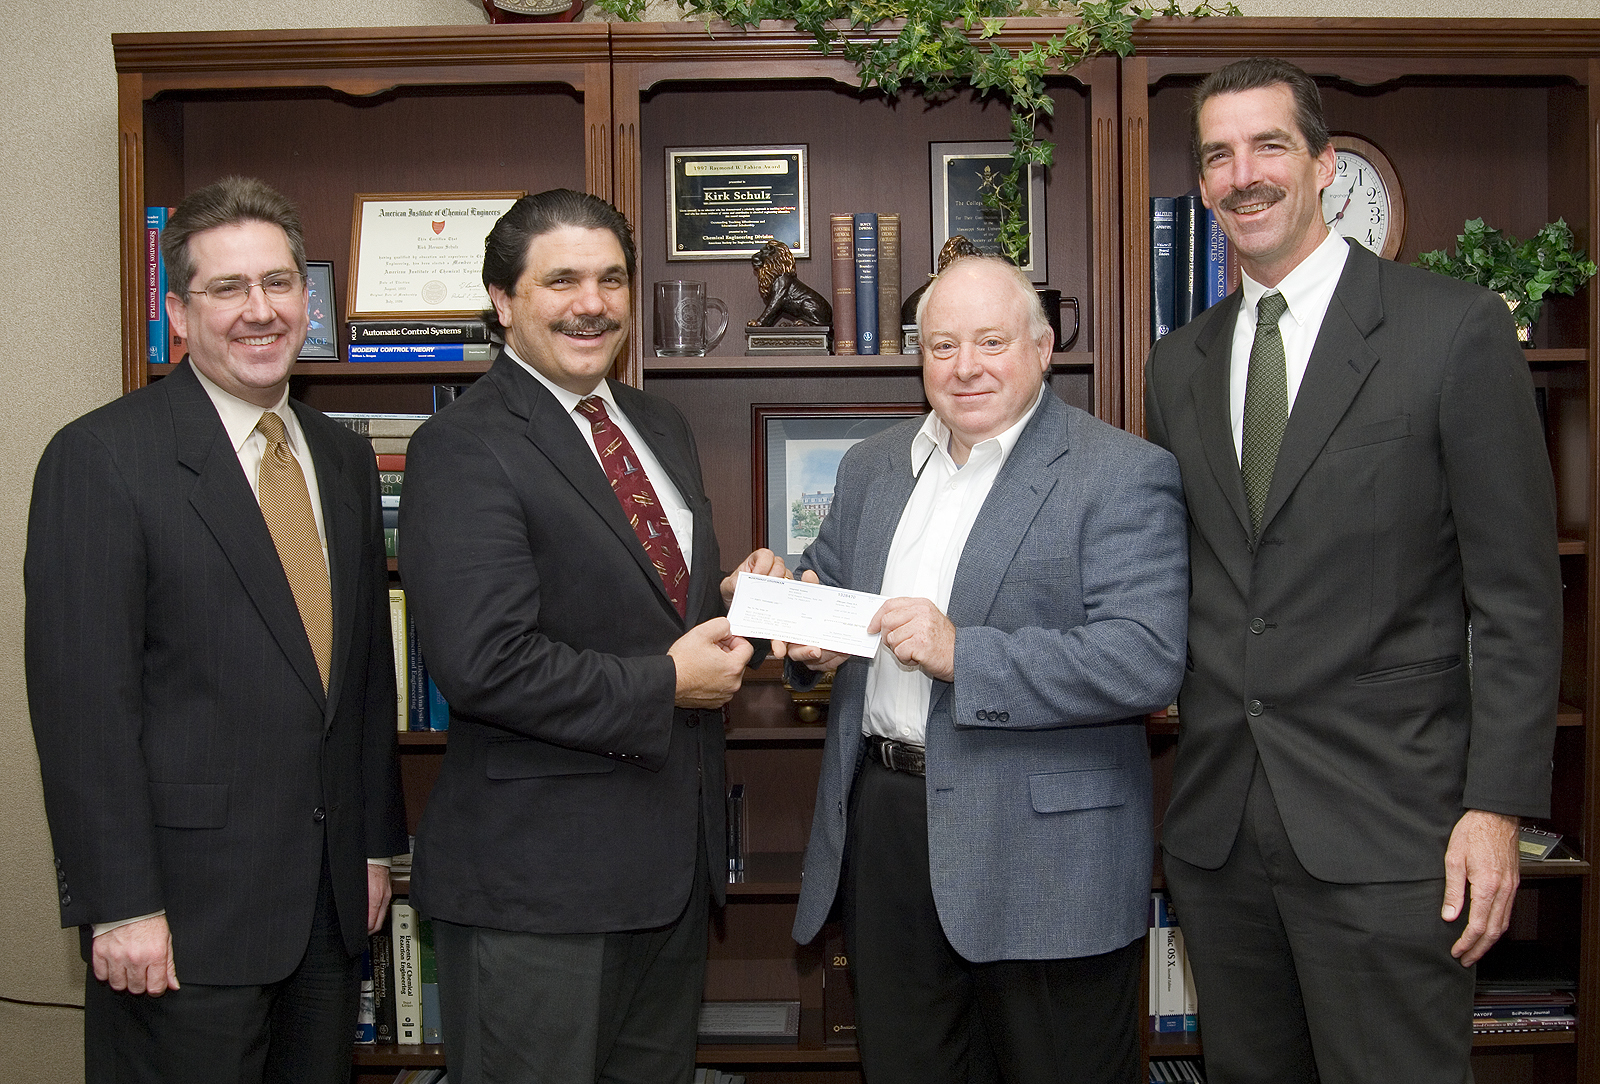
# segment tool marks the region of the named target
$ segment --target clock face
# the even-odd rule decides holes
[[[1395,173],[1377,148],[1353,137],[1340,136],[1333,139],[1336,152],[1335,178],[1321,194],[1324,219],[1330,228],[1344,237],[1352,238],[1380,256],[1392,259],[1399,251],[1404,221],[1403,199]]]

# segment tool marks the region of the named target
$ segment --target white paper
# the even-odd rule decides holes
[[[773,639],[871,658],[877,652],[880,634],[865,631],[884,600],[883,596],[788,579],[745,573],[739,576],[728,616],[734,634],[746,637]]]

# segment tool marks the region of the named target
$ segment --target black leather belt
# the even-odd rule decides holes
[[[925,778],[926,768],[926,752],[923,746],[872,735],[865,735],[867,757],[891,770]]]

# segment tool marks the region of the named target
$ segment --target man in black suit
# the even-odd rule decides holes
[[[635,257],[630,226],[610,204],[577,191],[553,190],[519,200],[490,232],[483,274],[506,343],[487,375],[412,437],[402,514],[401,569],[429,669],[452,710],[451,741],[418,834],[412,898],[434,920],[447,1058],[452,1081],[688,1082],[692,1073],[705,961],[709,898],[724,900],[724,736],[720,708],[738,688],[753,649],[720,616],[737,572],[719,585],[717,546],[692,435],[672,405],[605,377],[626,340]],[[747,557],[740,570],[783,575],[783,562],[764,549]]]
[[[304,245],[292,204],[259,181],[231,177],[190,195],[163,233],[170,319],[189,344],[189,360],[167,377],[68,424],[48,445],[36,474],[25,564],[27,682],[65,924],[80,926],[91,972],[86,987],[85,1058],[90,1082],[346,1081],[359,985],[359,955],[389,903],[388,858],[406,845],[393,727],[395,692],[375,462],[367,442],[288,396],[288,377],[308,327]]]
[[[1196,91],[1194,138],[1202,195],[1241,257],[1243,289],[1155,345],[1147,369],[1149,436],[1178,456],[1191,520],[1190,666],[1180,698],[1181,738],[1163,837],[1166,872],[1196,976],[1209,1079],[1216,1082],[1450,1082],[1469,1080],[1473,965],[1506,929],[1518,878],[1518,818],[1548,816],[1562,617],[1552,482],[1529,375],[1503,301],[1481,288],[1385,261],[1328,231],[1319,194],[1334,176],[1334,157],[1315,84],[1295,66],[1260,57],[1223,67]]]

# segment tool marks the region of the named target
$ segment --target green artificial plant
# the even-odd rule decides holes
[[[993,95],[1007,102],[1011,112],[1012,167],[996,192],[986,192],[986,202],[1001,212],[1000,243],[1004,255],[1019,262],[1028,243],[1028,226],[1023,213],[1023,194],[1029,167],[1051,165],[1053,145],[1038,135],[1039,123],[1054,113],[1045,78],[1100,54],[1132,55],[1134,22],[1158,16],[1239,15],[1231,0],[1216,5],[1210,0],[1169,0],[1160,8],[1126,0],[682,0],[689,14],[746,28],[765,20],[788,22],[814,38],[816,50],[826,54],[836,50],[856,65],[864,89],[875,88],[892,97],[909,85],[930,102],[948,98],[967,86],[981,96]],[[1014,52],[993,41],[1011,16],[1075,15],[1078,20],[1061,33]],[[623,19],[638,19],[645,0],[600,0],[601,8]],[[864,41],[850,37],[850,31],[868,30],[893,21],[900,24],[895,37]]]
[[[1452,256],[1441,249],[1420,254],[1414,265],[1487,287],[1506,298],[1521,332],[1529,331],[1538,318],[1545,296],[1554,293],[1572,295],[1596,274],[1597,265],[1576,248],[1574,235],[1563,219],[1545,225],[1529,240],[1520,242],[1497,229],[1489,228],[1481,218],[1466,221]]]

